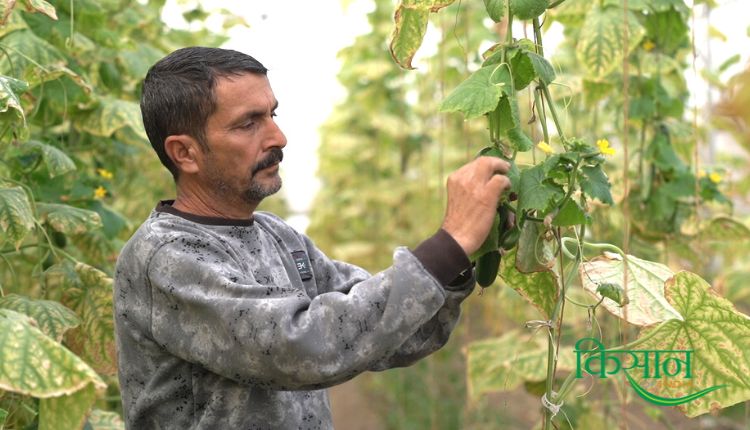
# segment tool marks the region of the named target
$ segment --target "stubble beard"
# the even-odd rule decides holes
[[[254,204],[260,203],[263,199],[272,195],[279,191],[282,185],[282,180],[277,171],[271,179],[272,183],[264,185],[255,180],[255,178],[250,178],[249,184],[241,194],[245,203]]]
[[[247,173],[249,177],[240,184],[232,183],[231,178],[227,178],[222,172],[214,163],[209,163],[210,167],[207,172],[207,181],[211,189],[215,190],[216,194],[223,200],[240,202],[250,205],[257,205],[265,198],[274,194],[280,190],[282,186],[282,180],[277,170],[272,176],[267,179],[270,183],[263,184],[252,171]]]

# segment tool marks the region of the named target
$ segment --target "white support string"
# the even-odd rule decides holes
[[[554,404],[550,402],[547,398],[546,393],[544,393],[541,398],[541,402],[543,406],[551,412],[553,418],[559,413],[562,406],[563,406],[564,402],[562,401],[558,404]],[[554,397],[558,394],[552,390],[552,396]]]

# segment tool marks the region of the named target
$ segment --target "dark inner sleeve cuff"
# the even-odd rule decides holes
[[[422,264],[427,271],[444,286],[455,280],[461,273],[470,268],[471,264],[467,256],[461,247],[450,234],[441,228],[435,234],[418,245],[412,252]]]

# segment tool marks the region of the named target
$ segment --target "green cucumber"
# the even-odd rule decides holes
[[[483,288],[490,286],[493,283],[497,276],[501,259],[500,251],[494,250],[484,254],[477,259],[475,268],[476,272],[476,278],[479,285]]]
[[[503,232],[499,239],[499,245],[502,249],[506,250],[510,250],[516,245],[520,237],[521,231],[517,224],[510,229]]]

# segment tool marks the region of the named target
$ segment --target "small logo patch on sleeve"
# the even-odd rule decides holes
[[[293,251],[292,254],[295,264],[300,276],[302,281],[310,280],[313,276],[308,257],[305,251]]]

